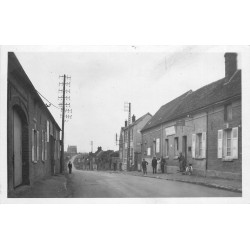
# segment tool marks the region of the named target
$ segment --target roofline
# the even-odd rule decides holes
[[[41,98],[31,81],[23,68],[17,57],[14,52],[8,52],[8,61],[9,59],[9,55],[12,55],[16,61],[16,62],[19,67],[16,69],[21,73],[19,74],[23,74],[25,79],[23,80],[27,80],[30,87],[34,94],[38,99],[41,103],[43,107],[48,113],[50,117],[59,129],[61,132],[61,129],[57,122],[55,120],[53,116]]]
[[[204,110],[212,106],[220,104],[227,101],[231,99],[233,99],[237,97],[241,97],[241,94],[237,94],[237,95],[232,96],[226,99],[224,99],[220,101],[206,106],[195,110],[190,111],[175,117],[171,119],[158,124],[148,128],[144,129],[141,130],[141,133],[156,127],[164,124],[167,123],[171,122],[189,114],[198,113],[196,112]]]

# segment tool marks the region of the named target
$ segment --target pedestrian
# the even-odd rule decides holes
[[[71,174],[72,170],[72,165],[71,161],[69,161],[68,166],[69,170],[69,174]]]
[[[147,167],[148,163],[144,158],[142,162],[143,174],[146,175],[147,173]]]
[[[164,169],[165,167],[166,161],[163,157],[162,155],[161,160],[161,172],[164,173]]]
[[[157,161],[156,156],[154,156],[152,160],[153,174],[155,173],[156,175]]]
[[[180,151],[178,159],[179,160],[179,164],[180,172],[185,171],[185,167],[186,163],[185,162],[185,158],[182,154]]]

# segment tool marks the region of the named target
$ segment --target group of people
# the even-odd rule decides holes
[[[190,175],[191,175],[193,170],[192,165],[191,163],[187,164],[186,158],[185,158],[181,152],[180,151],[178,158],[179,164],[179,168],[180,172],[184,172]],[[165,168],[167,163],[165,158],[161,157],[161,158],[157,160],[156,156],[154,156],[151,163],[153,170],[153,174],[156,174],[157,172],[157,165],[160,164],[162,174],[163,173],[165,172]],[[147,173],[147,168],[148,162],[144,159],[143,158],[142,164],[143,174],[146,175]]]
[[[164,173],[165,171],[166,161],[162,156],[158,161],[155,156],[154,156],[152,160],[152,162],[153,174],[156,174],[157,172],[157,165],[160,164],[161,168],[161,172]],[[144,159],[143,158],[142,165],[143,173],[144,175],[147,174],[147,168],[148,162]]]

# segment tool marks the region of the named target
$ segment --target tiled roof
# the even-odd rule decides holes
[[[188,95],[190,95],[192,91],[191,90],[187,92],[173,100],[166,104],[161,107],[156,113],[149,121],[144,127],[141,131],[151,128],[160,124],[161,124],[169,119],[169,117],[175,113],[175,111]]]
[[[139,118],[134,122],[131,124],[130,123],[130,127],[135,125],[142,121],[147,115],[148,115],[152,117],[152,116],[149,112]],[[128,125],[127,127],[122,127],[121,129],[125,130],[128,129]]]
[[[225,101],[225,100],[237,95],[241,95],[241,70],[237,70],[229,81],[230,82],[225,82],[225,78],[219,80],[215,82],[209,84],[193,92],[190,91],[177,98],[161,107],[152,118],[145,126],[142,130],[143,131],[161,124],[172,120],[177,119],[183,116],[221,101]]]

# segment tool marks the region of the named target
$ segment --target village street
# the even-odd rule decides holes
[[[152,198],[157,197],[161,198],[176,197],[238,197],[242,195],[239,193],[203,186],[187,183],[151,178],[130,175],[125,172],[92,171],[84,171],[75,169],[73,165],[73,171],[71,175],[68,175],[68,184],[67,186],[70,197],[75,198]],[[73,163],[74,158],[73,156],[72,161]]]

